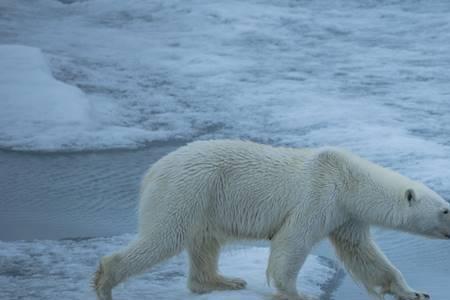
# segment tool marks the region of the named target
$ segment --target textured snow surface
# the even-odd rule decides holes
[[[27,146],[46,147],[54,142],[56,138],[58,141],[68,135],[72,137],[77,135],[88,126],[90,121],[89,114],[90,109],[88,100],[80,89],[66,84],[53,78],[47,63],[41,51],[36,48],[13,45],[0,45],[0,54],[0,142],[6,146]]]
[[[58,101],[58,108],[68,105],[63,118],[75,118],[79,124],[66,131],[67,121],[52,123],[56,110],[49,114],[49,120],[41,120],[48,128],[42,131],[37,125],[33,137],[24,136],[21,129],[28,130],[31,122],[25,110],[15,112],[18,122],[15,130],[2,131],[0,147],[27,150],[64,150],[138,147],[152,141],[220,137],[238,137],[298,146],[341,145],[382,160],[385,154],[395,155],[401,159],[421,156],[441,158],[430,163],[450,167],[450,162],[442,157],[448,151],[449,137],[442,133],[450,131],[449,104],[450,25],[448,18],[450,7],[447,1],[435,1],[431,4],[418,1],[255,1],[166,0],[162,1],[108,1],[104,0],[72,1],[36,0],[32,4],[24,0],[7,0],[0,3],[0,43],[21,44],[41,48],[56,79],[81,89],[85,94],[73,100],[74,89],[67,88],[68,100],[47,99],[42,106]],[[34,81],[22,80],[14,86],[20,102],[24,103],[19,85],[30,91],[36,88]],[[87,126],[88,116],[94,127]]]
[[[97,122],[89,99],[78,87],[67,84],[55,79],[51,73],[48,62],[39,48],[17,45],[0,45],[0,143],[3,147],[24,150],[29,149],[54,150],[83,147],[90,144],[114,146],[117,139],[123,146],[131,135],[131,139],[139,134],[139,130],[132,128],[115,127],[111,126],[106,127]],[[132,146],[135,142],[129,142]]]
[[[90,285],[90,281],[100,256],[117,250],[125,245],[131,240],[132,236],[128,235],[123,235],[110,238],[101,238],[73,241],[75,240],[15,242],[9,243],[0,241],[0,299],[16,300],[21,299],[47,300],[60,299],[96,299]],[[265,272],[268,256],[268,248],[258,247],[248,247],[244,249],[225,250],[221,255],[220,268],[224,275],[243,277],[248,283],[247,289],[239,291],[214,292],[210,294],[196,295],[189,292],[186,286],[187,257],[184,253],[154,268],[150,272],[130,280],[114,289],[114,296],[116,300],[149,299],[192,299],[237,300],[245,299],[254,300],[269,299],[274,290],[266,285]],[[323,286],[337,274],[335,268],[326,266],[320,257],[310,255],[307,260],[299,277],[299,288],[304,292],[317,297],[323,294]]]

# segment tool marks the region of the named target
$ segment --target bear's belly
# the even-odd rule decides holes
[[[266,206],[261,204],[255,205],[242,204],[238,205],[222,205],[208,212],[208,222],[215,230],[229,238],[244,239],[266,239],[270,240],[282,225],[288,213],[289,212],[281,208],[276,208],[272,206]]]

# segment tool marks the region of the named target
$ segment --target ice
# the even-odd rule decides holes
[[[90,280],[100,256],[117,250],[127,244],[133,238],[132,234],[108,238],[101,238],[81,240],[37,241],[0,242],[0,299],[14,300],[19,299],[51,300],[55,299],[96,299],[90,285]],[[219,300],[256,299],[267,299],[275,291],[266,284],[265,273],[268,255],[268,248],[249,246],[224,250],[221,256],[220,268],[225,275],[243,277],[248,283],[247,289],[240,291],[214,292],[210,294],[196,295],[189,292],[186,286],[187,258],[184,253],[154,268],[146,274],[133,278],[114,289],[115,299],[204,299]],[[332,265],[327,265],[323,258],[311,255],[307,259],[299,277],[299,288],[304,292],[317,297],[324,294],[327,283],[336,276],[336,267]]]
[[[0,142],[4,147],[25,146],[29,145],[40,147],[47,145],[51,148],[54,141],[65,137],[68,132],[72,135],[76,135],[87,128],[90,122],[90,105],[89,101],[80,89],[56,80],[52,76],[47,63],[41,51],[37,48],[15,45],[0,45]]]
[[[448,153],[449,136],[442,134],[450,129],[447,100],[449,92],[448,79],[450,26],[447,21],[449,8],[445,1],[436,1],[425,7],[416,2],[404,1],[381,3],[353,1],[316,1],[312,3],[287,1],[201,1],[188,2],[177,0],[146,2],[136,0],[112,3],[104,0],[80,1],[62,1],[38,0],[31,5],[26,1],[6,0],[0,6],[9,17],[0,19],[2,31],[0,43],[16,43],[40,48],[49,61],[52,72],[57,79],[81,89],[90,104],[88,116],[96,128],[76,127],[65,131],[65,123],[58,123],[34,138],[25,139],[18,129],[9,139],[0,141],[0,147],[27,150],[76,150],[141,147],[153,141],[205,139],[210,138],[247,138],[270,143],[297,146],[337,145],[346,147],[382,163],[394,156],[402,160],[429,157],[449,164],[443,153]]]
[[[78,88],[59,81],[53,77],[47,61],[40,49],[21,45],[0,45],[0,147],[21,150],[64,150],[83,149],[88,145],[98,148],[111,147],[117,146],[116,142],[122,146],[126,144],[132,147],[135,143],[135,138],[146,134],[142,131],[133,127],[129,128],[118,126],[103,126],[96,118],[97,114],[86,94]]]

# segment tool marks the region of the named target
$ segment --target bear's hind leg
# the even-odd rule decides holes
[[[98,300],[112,300],[112,295],[111,290],[117,285],[130,277],[141,273],[158,263],[179,253],[183,247],[183,242],[179,237],[175,236],[171,239],[170,232],[162,234],[148,234],[144,237],[140,237],[124,249],[111,255],[103,257],[95,274],[93,282],[93,286],[96,292]]]
[[[266,271],[266,275],[268,283],[273,282],[278,292],[273,299],[280,300],[306,300],[311,299],[305,295],[298,293],[296,283],[298,274],[311,249],[311,245],[306,242],[306,238],[303,238],[308,234],[302,234],[299,230],[298,226],[292,226],[291,221],[287,219],[287,221],[271,240],[271,246],[268,266]]]
[[[218,273],[218,261],[220,249],[220,243],[214,237],[197,237],[189,243],[187,248],[189,256],[190,266],[188,282],[188,286],[191,291],[195,293],[207,293],[216,290],[236,290],[246,288],[246,282],[241,279],[224,277]]]

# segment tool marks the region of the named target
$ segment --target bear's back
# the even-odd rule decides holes
[[[276,147],[256,143],[248,141],[234,140],[211,140],[209,141],[197,141],[186,145],[168,154],[153,165],[150,169],[147,176],[151,175],[163,176],[173,173],[177,176],[183,175],[192,176],[206,174],[211,174],[215,172],[228,172],[229,175],[235,172],[252,172],[256,173],[261,172],[272,172],[276,173],[280,170],[287,171],[302,164],[316,152],[312,149],[304,148],[296,148]]]

